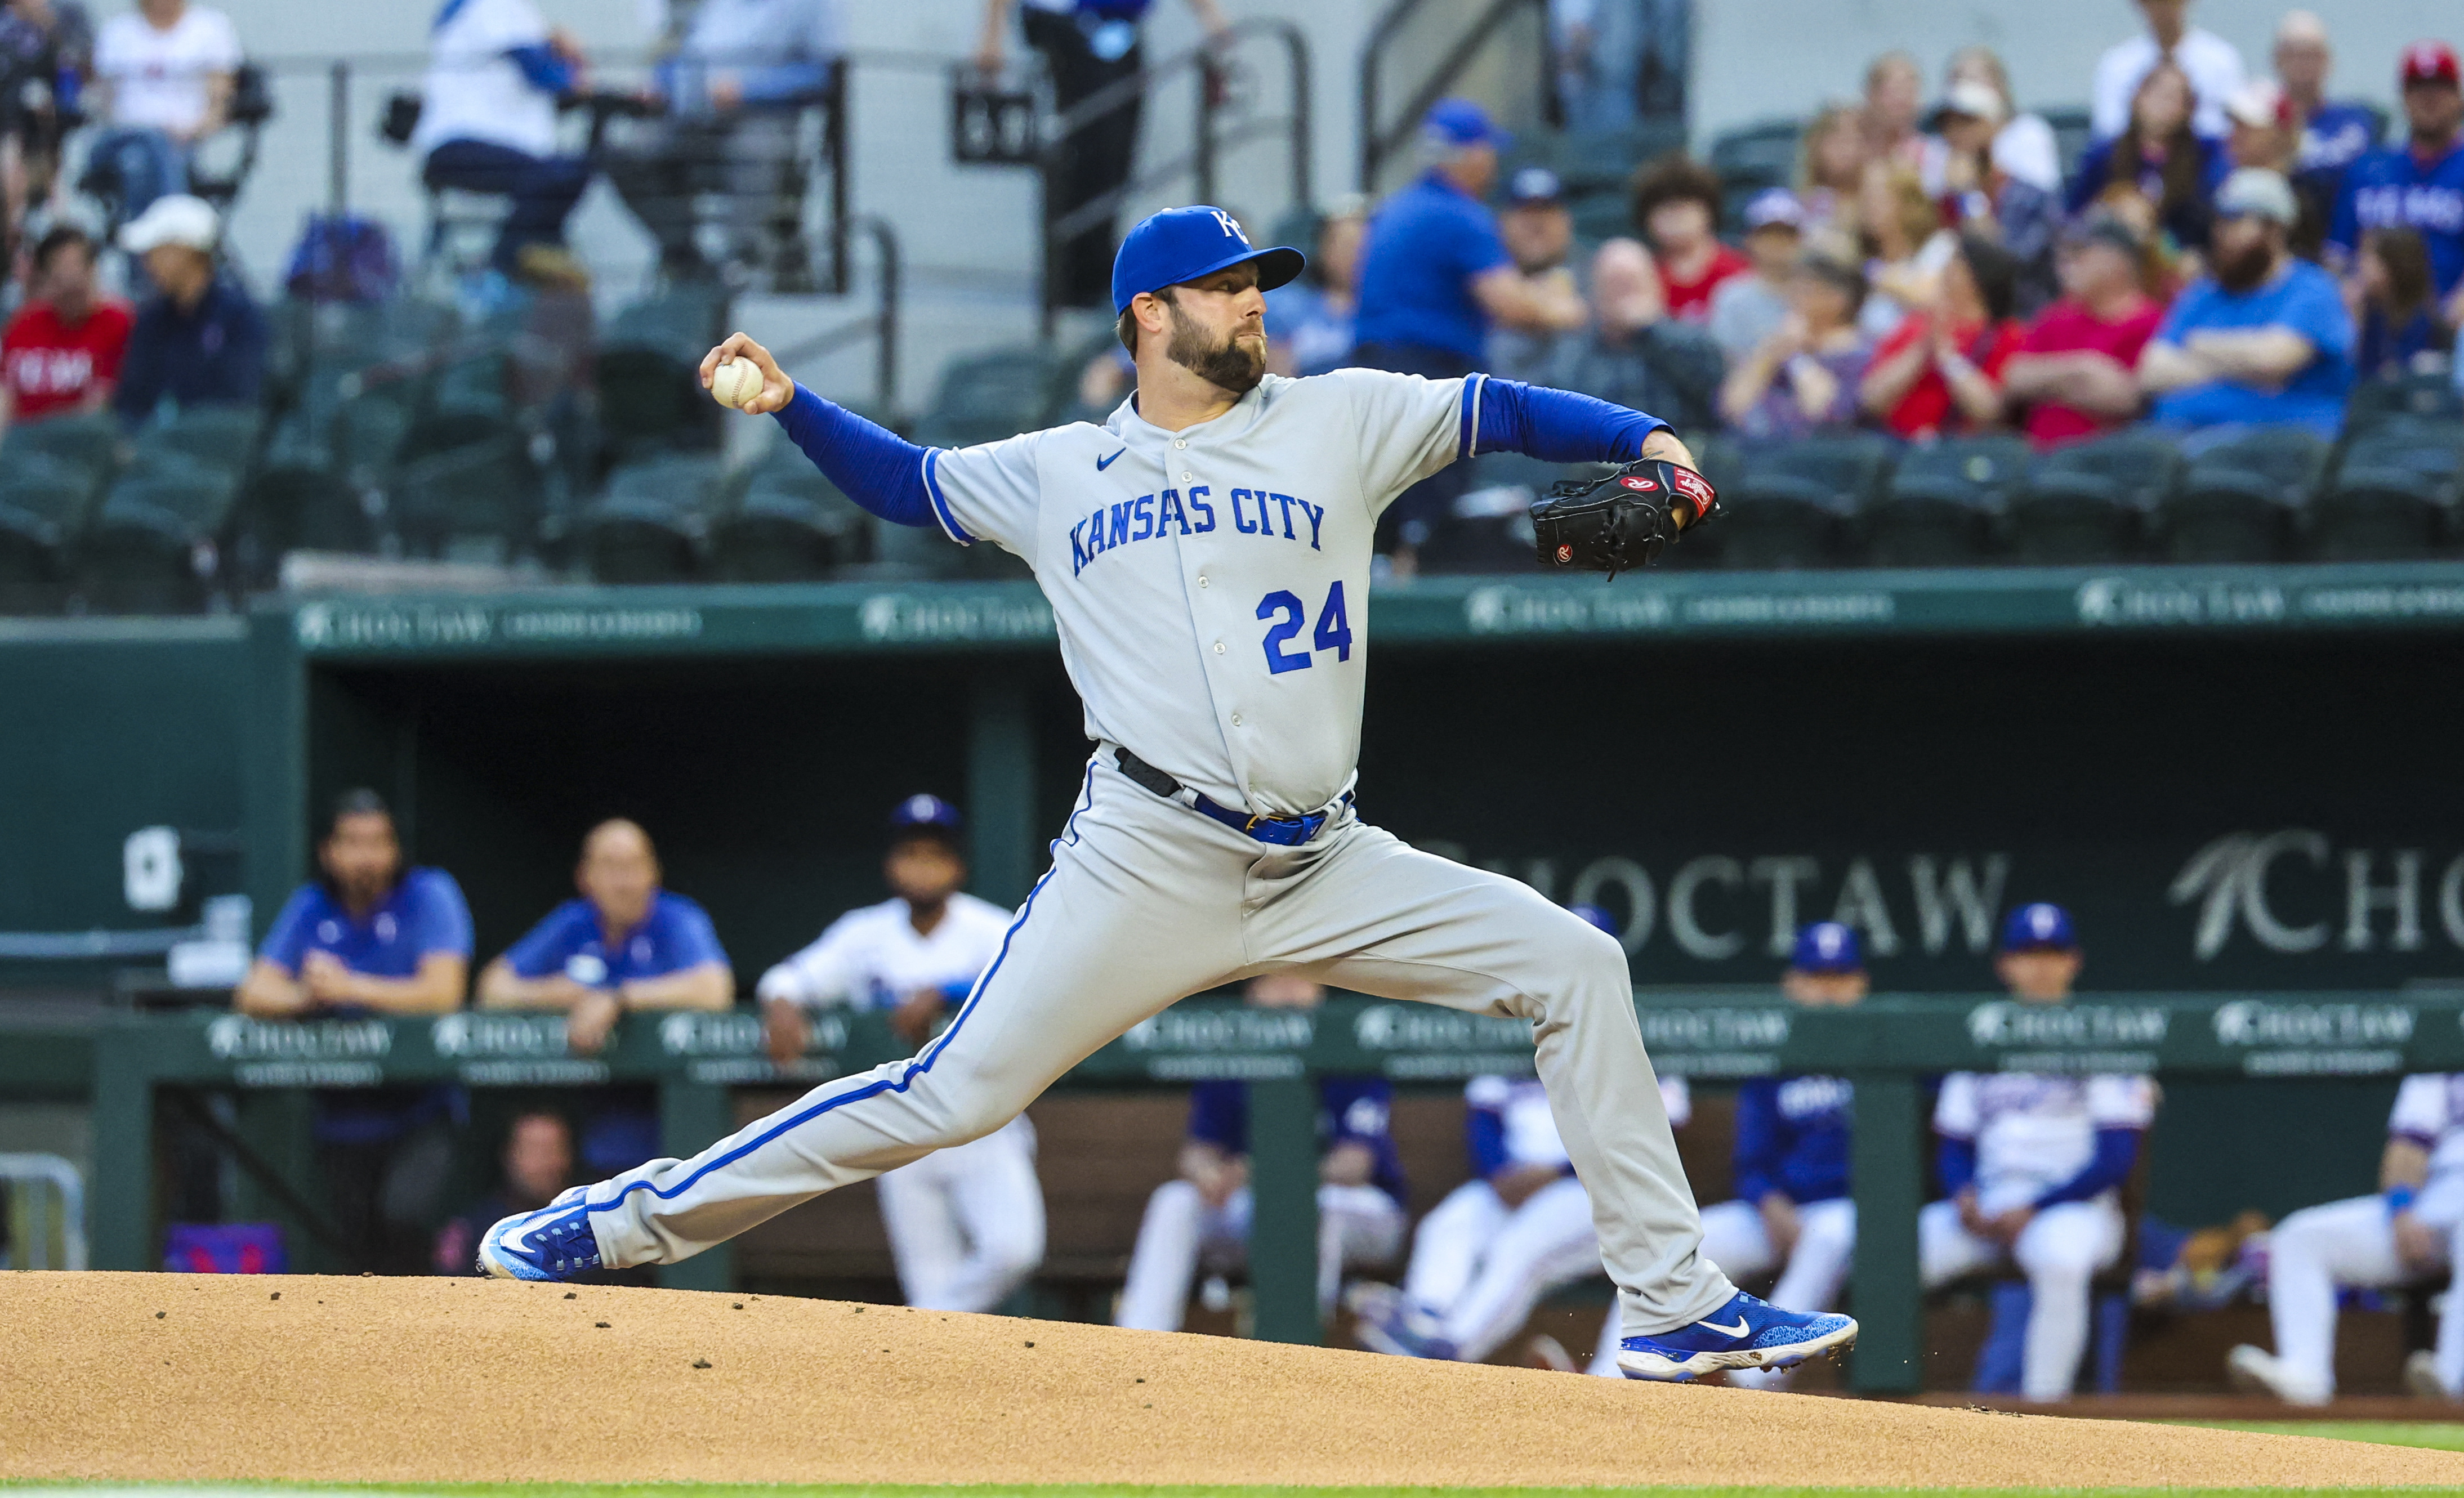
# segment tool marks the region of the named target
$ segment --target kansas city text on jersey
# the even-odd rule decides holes
[[[1073,577],[1097,556],[1120,545],[1174,535],[1186,536],[1213,533],[1219,523],[1211,486],[1199,485],[1187,489],[1186,501],[1176,488],[1099,507],[1070,529]],[[1297,541],[1303,539],[1294,512],[1306,522],[1308,545],[1320,551],[1325,508],[1289,495],[1235,487],[1226,496],[1231,521],[1237,532]]]

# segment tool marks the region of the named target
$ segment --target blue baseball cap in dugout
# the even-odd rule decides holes
[[[1507,204],[1516,207],[1559,203],[1564,197],[1563,182],[1557,173],[1549,167],[1535,165],[1523,167],[1515,172],[1508,181],[1506,195]]]
[[[1511,143],[1509,134],[1499,127],[1482,105],[1468,99],[1449,98],[1433,104],[1422,122],[1422,133],[1444,146],[1459,148],[1488,143],[1502,149]]]
[[[893,842],[912,836],[936,836],[954,840],[964,828],[963,819],[956,806],[938,797],[919,792],[901,801],[889,819],[889,831]]]
[[[2004,952],[2051,951],[2073,951],[2078,946],[2072,916],[2061,906],[2038,901],[2014,910],[2006,920],[2001,936],[2000,950]]]
[[[1792,971],[1827,976],[1862,972],[1861,945],[1856,930],[1837,921],[1821,921],[1805,925],[1796,936],[1790,961]]]
[[[1583,903],[1567,906],[1568,911],[1595,928],[1613,936],[1619,936],[1618,927],[1615,916],[1606,909],[1595,904]]]
[[[1135,296],[1192,281],[1243,261],[1257,261],[1259,289],[1271,292],[1300,275],[1307,263],[1302,252],[1291,247],[1255,248],[1235,219],[1225,210],[1205,204],[1157,211],[1137,223],[1123,239],[1113,266],[1112,294],[1116,315],[1127,311]]]

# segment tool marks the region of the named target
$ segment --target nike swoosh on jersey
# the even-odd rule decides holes
[[[1749,1329],[1747,1321],[1741,1316],[1733,1328],[1707,1319],[1701,1324],[1712,1331],[1730,1337],[1743,1338],[1748,1334]]]
[[[1127,450],[1124,448],[1108,456],[1097,458],[1095,465],[1099,472],[1103,471],[1108,468],[1110,464],[1125,453]]]

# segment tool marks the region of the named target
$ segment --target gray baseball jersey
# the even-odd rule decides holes
[[[943,527],[958,541],[990,540],[1028,561],[1053,607],[1066,664],[1084,703],[1089,738],[1130,747],[1141,759],[1223,804],[1272,817],[1305,814],[1327,806],[1348,788],[1357,757],[1368,649],[1369,570],[1375,519],[1399,492],[1469,450],[1482,377],[1440,381],[1350,368],[1299,381],[1269,375],[1224,416],[1176,434],[1147,424],[1126,400],[1104,426],[1082,423],[927,457],[926,480]]]

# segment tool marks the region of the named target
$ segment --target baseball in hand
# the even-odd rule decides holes
[[[714,373],[710,389],[713,398],[725,407],[738,408],[761,392],[764,384],[761,370],[751,361],[737,357],[721,363]]]

